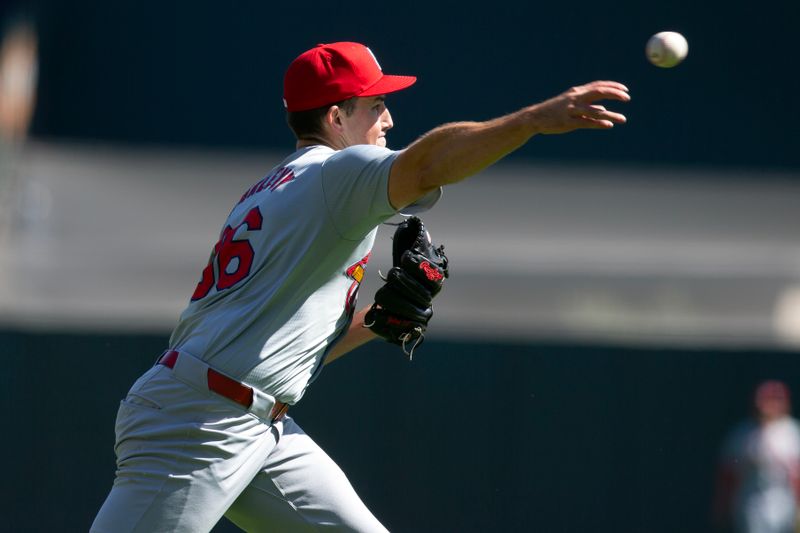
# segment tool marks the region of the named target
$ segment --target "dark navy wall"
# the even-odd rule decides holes
[[[747,413],[752,387],[761,378],[780,378],[795,386],[800,382],[800,354],[762,351],[638,350],[607,346],[476,344],[428,341],[416,354],[413,362],[406,361],[394,346],[375,342],[329,366],[291,413],[343,468],[365,501],[393,532],[450,532],[521,531],[625,533],[708,533],[715,461],[725,433]],[[86,531],[114,478],[113,425],[118,402],[138,375],[151,365],[168,340],[159,336],[39,334],[1,332],[0,396],[4,425],[1,450],[6,466],[0,484],[4,500],[3,517],[8,531]],[[221,523],[215,531],[236,531],[230,524]]]
[[[627,0],[602,5],[586,0],[571,2],[484,2],[472,0],[432,2],[378,2],[369,4],[329,1],[292,2],[240,1],[228,4],[182,0],[160,2],[76,0],[72,2],[38,1],[42,41],[40,104],[34,127],[36,135],[131,142],[288,149],[293,139],[284,124],[281,96],[283,71],[292,58],[320,41],[357,40],[371,45],[387,72],[417,74],[420,80],[416,87],[389,100],[397,124],[391,140],[398,149],[432,127],[446,121],[488,118],[549,97],[572,85],[600,78],[616,79],[630,85],[634,100],[624,107],[631,122],[613,133],[582,132],[565,138],[538,139],[516,155],[530,158],[591,161],[602,160],[797,168],[800,164],[798,93],[796,39],[800,18],[800,3],[784,0],[749,2],[677,0],[661,4]],[[643,47],[650,34],[664,29],[682,31],[690,42],[690,54],[683,66],[663,71],[646,63]]]

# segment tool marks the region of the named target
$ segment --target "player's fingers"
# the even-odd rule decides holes
[[[626,122],[626,118],[623,114],[608,110],[605,106],[598,104],[586,104],[584,105],[579,104],[571,106],[570,112],[571,116],[578,118],[589,118],[599,120],[606,120],[621,124]]]
[[[617,82],[606,80],[601,81],[595,81],[572,89],[573,95],[586,102],[593,100],[606,99],[615,99],[623,101],[629,101],[630,97],[627,86]]]
[[[579,116],[586,117],[598,120],[607,120],[615,123],[622,124],[626,122],[626,118],[623,114],[608,110],[603,105],[589,105],[587,106],[583,106],[576,108],[576,112]]]
[[[621,83],[609,80],[599,80],[589,84],[589,85],[613,87],[626,92],[630,92],[629,91],[628,87]]]
[[[582,86],[578,87],[578,89],[582,89],[582,92],[585,92],[597,89],[605,88],[609,88],[628,93],[629,91],[628,87],[621,83],[608,80],[601,80],[588,83]]]
[[[590,102],[598,100],[609,99],[617,100],[625,102],[630,101],[631,97],[627,91],[615,87],[598,85],[594,87],[587,87],[585,92],[579,98],[585,102]]]
[[[585,129],[609,129],[614,127],[614,122],[607,120],[597,119],[587,116],[580,117],[581,127]]]
[[[626,124],[627,120],[626,116],[620,113],[619,113],[609,111],[602,114],[599,118],[603,120],[608,120],[617,124]]]

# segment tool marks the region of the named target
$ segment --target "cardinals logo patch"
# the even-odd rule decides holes
[[[366,266],[370,258],[371,252],[363,258],[346,269],[345,275],[354,280],[348,290],[345,302],[345,312],[349,314],[353,313],[356,303],[358,290],[364,277]]]

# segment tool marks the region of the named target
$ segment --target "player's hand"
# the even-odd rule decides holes
[[[573,87],[559,95],[529,108],[530,119],[537,133],[546,134],[556,134],[565,133],[579,129],[610,129],[616,124],[623,124],[627,121],[623,114],[608,110],[602,105],[595,103],[602,100],[614,100],[625,102],[631,100],[626,85],[612,81],[595,81],[584,85]]]

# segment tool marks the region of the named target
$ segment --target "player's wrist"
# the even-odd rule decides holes
[[[519,117],[526,134],[530,137],[537,135],[552,133],[550,123],[552,122],[551,111],[546,102],[534,104],[520,110]]]

